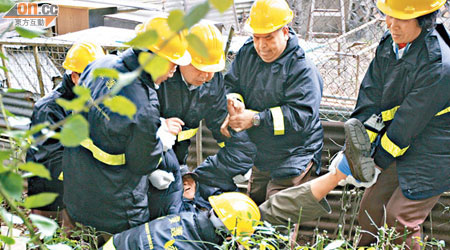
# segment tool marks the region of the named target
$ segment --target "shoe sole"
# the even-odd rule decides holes
[[[356,164],[349,164],[352,175],[358,180],[363,182],[367,182],[371,181],[374,177],[375,171],[375,164],[373,160],[370,156],[370,152],[371,146],[369,137],[363,124],[358,120],[354,118],[350,118],[344,125],[345,132],[348,138],[348,143],[346,140],[346,147],[351,147],[353,152],[357,152],[361,155]]]

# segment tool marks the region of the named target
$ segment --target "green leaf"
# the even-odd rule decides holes
[[[38,228],[41,235],[45,237],[48,236],[52,236],[55,232],[58,227],[57,223],[53,220],[39,215],[34,214],[30,214],[29,218],[30,218],[34,225]]]
[[[19,174],[11,172],[7,172],[0,175],[0,183],[2,187],[9,196],[17,200],[19,200],[21,197],[23,189],[23,180],[21,176]]]
[[[24,164],[19,165],[19,169],[33,173],[33,174],[42,178],[47,178],[45,179],[51,180],[50,172],[48,170],[44,165],[30,161]]]
[[[27,130],[25,135],[28,136],[34,135],[35,134],[46,128],[51,124],[47,121],[48,122],[40,123],[38,124],[33,126],[28,130]]]
[[[188,28],[192,27],[194,25],[200,21],[201,19],[205,17],[209,10],[210,9],[208,1],[207,1],[202,4],[197,5],[194,7],[192,9],[184,18],[185,27]]]
[[[4,173],[10,170],[9,169],[9,168],[6,167],[2,164],[0,164],[0,174]]]
[[[155,81],[160,77],[166,74],[167,74],[170,69],[170,65],[168,60],[155,54],[153,54],[146,52],[141,52],[139,55],[138,60],[143,69],[153,77],[151,78]]]
[[[209,56],[208,51],[206,47],[202,41],[194,34],[188,34],[186,37],[187,40],[190,46],[198,53],[203,57],[208,58]]]
[[[53,203],[56,198],[59,195],[56,193],[38,193],[40,194],[30,196],[26,198],[25,202],[23,203],[24,207],[29,208],[35,208],[40,207]]]
[[[67,99],[60,98],[56,99],[56,103],[68,111],[72,110],[75,111],[81,111],[85,109],[86,104],[91,98],[91,92],[89,88],[82,86],[76,85],[73,89],[74,93],[78,95],[78,97],[70,101],[66,100]]]
[[[109,98],[103,101],[104,105],[108,107],[111,111],[118,113],[121,115],[128,116],[131,121],[133,118],[134,113],[135,114],[137,109],[136,108],[135,104],[125,97],[121,96],[114,96],[116,97]]]
[[[119,73],[116,69],[108,68],[98,68],[94,70],[92,74],[94,79],[98,77],[105,77],[114,79],[118,79],[119,77]]]
[[[22,89],[8,88],[6,92],[9,93],[22,93],[26,92],[26,90]]]
[[[154,30],[148,30],[138,35],[133,39],[131,41],[124,43],[132,47],[142,48],[146,48],[151,45],[155,43],[157,41],[158,35],[156,31]]]
[[[0,58],[5,60],[9,60],[9,58],[5,56],[1,51],[0,54]],[[2,0],[0,0],[0,1],[1,1]]]
[[[0,13],[6,12],[10,10],[14,5],[14,1],[8,0],[0,0]]]
[[[12,152],[11,150],[4,150],[0,151],[0,164],[4,161],[8,159],[10,159]]]
[[[13,224],[23,224],[23,220],[18,216],[10,213],[6,211],[7,210],[1,207],[0,208],[0,216],[2,219],[2,220],[6,222],[8,226],[12,225]]]
[[[10,111],[5,108],[5,110],[4,108],[6,116],[11,117],[15,117],[15,114],[11,113]]]
[[[130,84],[140,75],[142,71],[141,69],[138,69],[131,72],[125,73],[122,74],[122,73],[119,74],[119,78],[118,80],[111,90],[111,94],[114,95],[116,95],[121,89]]]
[[[36,29],[28,29],[20,26],[16,26],[15,28],[16,32],[18,32],[20,36],[27,38],[30,38],[39,37],[39,36],[44,34],[45,32],[44,30]]]
[[[184,22],[183,20],[184,16],[184,12],[182,10],[178,10],[178,9],[170,12],[168,19],[168,24],[171,30],[175,32],[177,32],[181,30],[184,26]]]
[[[233,0],[209,0],[210,3],[221,13],[225,12],[226,10],[232,6],[233,2]]]
[[[0,236],[0,241],[1,241],[8,245],[12,245],[15,244],[15,240],[13,238],[1,235]]]
[[[6,67],[2,66],[0,66],[0,70],[1,68],[4,72],[8,72],[9,71]]]
[[[78,114],[77,115],[70,117],[68,121],[65,123],[61,132],[61,136],[60,141],[63,145],[69,147],[73,147],[78,146],[81,142],[89,137],[89,125],[85,118],[82,115]]]

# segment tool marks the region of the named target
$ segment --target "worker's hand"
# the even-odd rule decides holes
[[[239,113],[237,113],[234,115],[230,114],[229,122],[229,126],[234,130],[238,132],[251,128],[253,126],[252,121],[253,117],[255,113],[254,112],[247,109],[245,109]]]
[[[149,179],[152,185],[156,188],[160,190],[162,190],[167,189],[170,185],[175,179],[173,173],[164,171],[159,169],[158,169],[154,171],[149,175]]]
[[[227,108],[230,115],[232,116],[236,114],[242,113],[245,109],[245,105],[240,101],[236,99],[232,98],[228,98],[230,99],[227,99]]]
[[[231,135],[228,129],[229,125],[229,119],[230,115],[228,114],[225,119],[221,126],[220,131],[224,136],[230,138],[231,136]]]
[[[156,137],[159,138],[163,145],[163,151],[165,151],[165,152],[172,148],[172,147],[175,143],[176,139],[176,135],[172,134],[174,133],[169,132],[166,121],[166,119],[162,118],[160,118],[161,122],[161,125],[156,134]]]
[[[165,122],[168,129],[168,132],[174,135],[176,135],[180,132],[182,131],[182,126],[184,126],[184,122],[181,119],[174,117],[170,118],[165,119]]]

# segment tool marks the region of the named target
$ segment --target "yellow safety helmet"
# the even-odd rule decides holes
[[[164,57],[175,64],[184,66],[185,65],[189,65],[191,61],[190,55],[187,51],[188,43],[185,37],[185,32],[181,32],[184,34],[178,34],[173,37],[174,33],[170,28],[166,17],[155,17],[148,20],[144,24],[139,24],[135,27],[135,31],[137,35],[149,30],[154,30],[158,33],[158,38],[156,42],[148,47],[148,49],[160,56]],[[169,39],[171,40],[166,43],[165,41]]]
[[[202,71],[207,72],[215,72],[222,71],[225,67],[225,63],[224,44],[221,33],[217,27],[213,24],[204,22],[197,24],[191,28],[190,33],[196,35],[206,47],[208,52],[208,58],[201,55],[193,48],[189,46],[188,51],[192,58],[191,64],[196,68]]]
[[[293,12],[285,0],[256,0],[253,4],[250,11],[250,15],[246,22],[246,29],[254,34],[265,34],[270,33],[279,29],[283,27],[291,22],[293,18]]]
[[[90,42],[80,42],[82,43],[77,43],[72,46],[67,53],[65,60],[63,63],[63,68],[70,70],[77,73],[82,73],[88,64],[92,62],[100,57],[105,55],[105,54],[101,46]]]
[[[240,236],[249,236],[254,233],[255,228],[260,220],[260,212],[258,207],[252,199],[246,195],[242,193],[236,192],[228,192],[215,196],[210,196],[209,201],[212,207],[217,215],[221,220],[229,231],[233,234]]]
[[[441,8],[446,2],[446,0],[377,0],[377,6],[381,12],[387,15],[398,19],[407,20],[416,18],[433,12]]]

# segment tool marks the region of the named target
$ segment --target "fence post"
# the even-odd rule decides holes
[[[199,128],[196,135],[196,154],[197,166],[198,166],[203,162],[202,147],[202,129],[203,121],[200,121],[199,126]]]
[[[8,70],[4,70],[5,75],[6,79],[6,83],[8,88],[12,87],[11,86],[11,79],[9,73],[9,71]],[[4,48],[3,44],[0,44],[0,50],[3,55],[6,56],[6,52]],[[1,61],[2,59],[2,64],[5,68],[5,69],[9,68],[7,67],[7,63],[4,56],[3,58],[2,56]]]
[[[39,81],[40,93],[40,94],[42,98],[45,94],[45,90],[42,75],[40,60],[39,61],[38,47],[39,46],[35,45],[33,47],[33,52],[35,60],[37,76]]]

